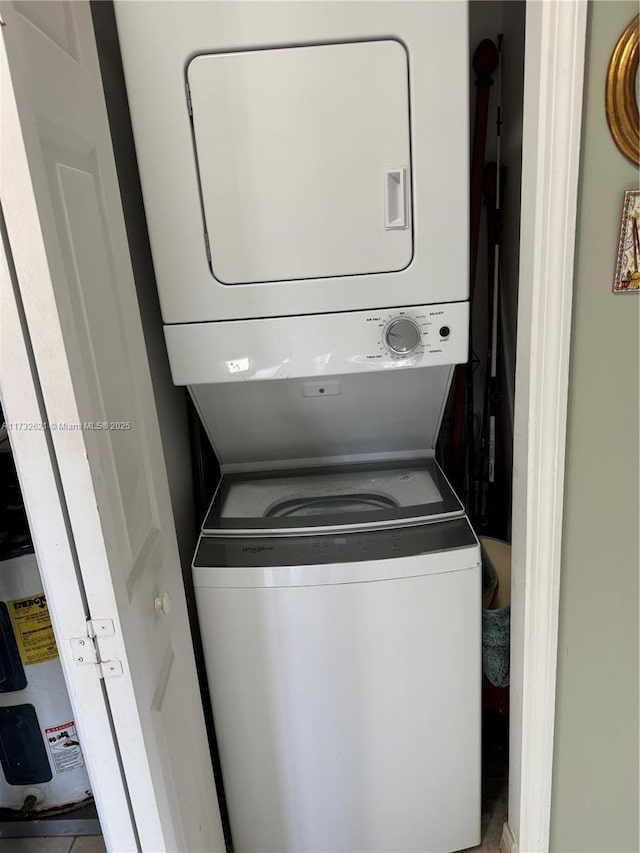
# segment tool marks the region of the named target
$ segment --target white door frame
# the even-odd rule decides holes
[[[501,844],[502,850],[529,853],[548,850],[549,840],[555,711],[558,622],[572,296],[587,15],[587,0],[528,0],[526,18],[525,76],[523,124],[522,201],[514,442],[512,565],[512,636],[509,807]]]

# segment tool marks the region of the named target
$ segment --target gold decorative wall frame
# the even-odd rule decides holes
[[[640,126],[637,82],[640,51],[639,35],[640,27],[640,14],[635,16],[619,38],[610,60],[606,84],[606,113],[610,131],[619,150],[634,163],[640,165]]]

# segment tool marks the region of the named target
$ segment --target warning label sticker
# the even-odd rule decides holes
[[[52,758],[53,767],[57,774],[73,771],[84,766],[84,761],[74,721],[72,720],[62,724],[44,729],[45,737],[48,743]]]
[[[44,592],[36,595],[25,598],[7,601],[7,605],[23,665],[28,665],[42,663],[58,658],[58,653],[47,604]]]

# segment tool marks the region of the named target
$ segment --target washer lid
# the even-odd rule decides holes
[[[400,521],[438,520],[465,514],[462,505],[433,459],[422,459],[401,465],[384,463],[242,475],[225,475],[215,496],[202,528],[204,534],[248,535],[269,532],[276,535],[311,532],[318,529],[335,530],[394,526]]]

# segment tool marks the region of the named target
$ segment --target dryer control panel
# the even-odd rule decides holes
[[[463,363],[468,357],[469,304],[464,302],[446,304],[384,309],[374,311],[350,312],[211,323],[181,324],[164,327],[174,383],[180,385],[190,385],[258,380],[332,376]]]
[[[379,346],[379,354],[376,358],[385,359],[389,358],[393,361],[404,361],[411,360],[415,362],[426,353],[429,364],[456,363],[466,360],[467,353],[459,350],[459,322],[455,316],[450,321],[444,316],[451,317],[453,306],[447,305],[385,312],[369,317],[367,321],[377,323],[381,332]],[[447,353],[446,358],[442,362],[437,359],[439,355]],[[455,331],[453,347],[451,345],[452,327]]]

